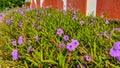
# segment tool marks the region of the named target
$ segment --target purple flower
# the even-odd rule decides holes
[[[76,15],[76,11],[74,11],[73,14]]]
[[[16,41],[12,41],[11,43],[12,45],[16,45]]]
[[[99,17],[104,18],[104,15],[103,14]]]
[[[112,35],[114,33],[114,29],[110,31],[110,35]]]
[[[65,43],[61,43],[61,48],[64,49],[65,47]]]
[[[69,43],[67,44],[67,48],[69,51],[73,51],[75,48],[75,46],[71,43]]]
[[[26,12],[30,11],[30,8],[28,8],[27,7]]]
[[[94,27],[94,23],[91,23],[91,26]]]
[[[0,21],[1,21],[3,17],[0,13]]]
[[[13,50],[12,53],[13,60],[18,60],[19,56],[18,54],[18,50]]]
[[[38,26],[37,29],[40,30],[40,26]]]
[[[96,20],[95,19],[91,19],[92,22],[96,22]]]
[[[106,31],[104,31],[102,35],[104,36],[108,36],[106,34]]]
[[[82,68],[86,68],[85,64],[84,66],[83,64]]]
[[[120,56],[116,57],[117,61],[119,61],[120,63]]]
[[[115,49],[116,48],[112,48],[111,47],[110,52],[109,54],[113,57],[115,57],[120,56],[120,51]]]
[[[86,26],[87,25],[90,23],[86,22]]]
[[[75,47],[76,48],[79,44],[79,42],[77,40],[73,39],[72,38],[72,43]]]
[[[115,42],[114,45],[114,49],[119,50],[120,50],[120,42]]]
[[[76,20],[77,18],[77,16],[75,15],[73,15],[72,19]]]
[[[110,23],[108,19],[107,21],[106,19],[105,24],[109,24]]]
[[[19,23],[20,28],[21,27],[23,23],[22,22],[21,20]]]
[[[40,39],[39,36],[35,36],[36,41],[38,41]]]
[[[48,65],[51,67],[54,65],[50,64]]]
[[[81,20],[80,23],[82,26],[84,23],[84,21]]]
[[[77,20],[76,11],[75,12],[74,10],[72,19]]]
[[[77,68],[80,68],[80,65],[78,63]]]
[[[92,59],[88,56],[85,57],[85,58],[87,62],[90,62],[91,60]]]
[[[21,36],[19,36],[18,41],[18,42],[20,46],[23,42],[23,37]]]
[[[57,28],[57,33],[58,35],[62,35],[63,31],[60,27],[58,30]]]
[[[115,30],[120,30],[120,28],[115,28]]]
[[[45,8],[50,8],[50,6],[46,6]]]
[[[13,23],[13,19],[12,17],[9,21],[10,25],[11,24]]]
[[[32,27],[35,27],[37,25],[34,23],[33,22]]]
[[[28,50],[28,54],[29,53],[33,51],[33,47],[31,46],[29,46]]]
[[[42,13],[45,13],[45,10],[42,10]]]
[[[24,17],[25,15],[23,11],[21,11],[20,14],[22,14]]]
[[[65,41],[69,40],[69,39],[68,35],[64,35],[64,39]]]
[[[101,34],[97,34],[97,36],[102,37],[103,36],[107,36],[106,33],[106,31],[105,31]]]
[[[97,34],[97,36],[102,37],[102,34]]]
[[[110,50],[109,54],[113,57],[115,57],[115,58],[120,56],[120,42],[115,42],[114,45],[114,47],[110,49]]]

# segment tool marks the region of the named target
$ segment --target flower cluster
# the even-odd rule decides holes
[[[115,42],[114,45],[114,47],[110,49],[110,53],[109,54],[113,57],[115,57],[120,63],[120,42]]]
[[[18,55],[18,50],[16,49],[12,51],[12,54],[13,60],[18,60],[19,56]],[[18,38],[18,44],[21,45],[23,44],[23,38],[24,37],[20,36]],[[28,49],[28,53],[30,53],[34,50],[32,46],[29,46]],[[11,44],[15,46],[17,45],[16,39],[15,41],[12,41]],[[39,36],[35,36],[35,40],[38,41],[40,39]]]
[[[80,43],[76,40],[74,39],[73,38],[71,42],[67,44],[67,48],[69,51],[73,51],[79,44]]]
[[[73,39],[72,38],[71,43],[70,41],[67,45],[67,49],[70,51],[73,51],[79,44],[79,42],[77,40]],[[63,34],[63,30],[60,28],[58,29],[57,30],[57,34],[61,36]],[[66,41],[69,40],[69,36],[68,35],[64,35],[63,39]],[[63,43],[62,42],[61,47],[64,48],[65,44]]]

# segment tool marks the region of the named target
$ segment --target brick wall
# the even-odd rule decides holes
[[[70,10],[74,8],[74,9],[78,10],[85,15],[90,15],[87,13],[92,13],[93,10],[94,13],[93,13],[95,16],[99,16],[103,13],[105,16],[106,17],[113,19],[120,19],[120,13],[119,15],[120,9],[120,5],[119,7],[120,1],[120,0],[31,0],[31,8],[44,7],[44,8],[49,6],[50,7],[57,9],[64,10]],[[35,3],[36,2],[38,3]]]

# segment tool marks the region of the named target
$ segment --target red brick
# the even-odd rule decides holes
[[[86,10],[87,0],[67,0],[67,9],[70,10],[73,8],[80,11],[80,12],[84,13],[85,16],[86,14]]]
[[[43,7],[51,6],[52,8],[59,9],[63,9],[63,4],[62,0],[44,0],[43,5]]]
[[[97,0],[97,12],[96,12],[98,17],[99,15],[100,17],[101,13],[104,13],[106,17],[113,19],[111,18],[116,19],[120,19],[120,0]]]

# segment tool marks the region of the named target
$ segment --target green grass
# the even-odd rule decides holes
[[[19,9],[17,8],[8,13],[7,14],[4,18],[3,22],[0,26],[0,60],[3,60],[0,63],[2,67],[6,67],[25,68],[39,68],[43,67],[46,68],[50,68],[50,64],[51,64],[53,68],[76,68],[78,64],[80,67],[85,66],[88,68],[113,68],[120,67],[120,63],[114,58],[109,55],[109,51],[113,46],[114,42],[119,41],[120,41],[120,31],[115,31],[110,37],[110,31],[116,28],[120,27],[120,24],[118,20],[117,22],[119,23],[115,23],[111,20],[109,24],[105,24],[106,19],[95,17],[90,16],[86,17],[80,13],[78,11],[77,14],[78,19],[74,20],[72,19],[73,13],[73,11],[69,11],[65,12],[51,9],[52,8],[44,9],[37,9],[31,10],[27,12],[26,13],[25,8]],[[80,45],[74,50],[70,53],[66,48],[62,49],[60,47],[61,42],[63,42],[67,45],[73,38],[79,41]],[[15,40],[17,41],[19,36],[23,36],[25,42],[21,45],[17,44],[17,46],[14,46],[9,42]],[[14,61],[12,59],[12,54],[11,54],[14,49],[18,49],[20,57],[18,60]],[[33,54],[29,54],[28,55],[27,50],[29,46],[33,46],[34,50],[32,53]],[[59,28],[63,29],[64,33],[60,36],[56,34],[58,28]],[[86,54],[87,56],[88,54],[91,58],[91,62],[87,62],[85,59]],[[63,37],[66,33],[69,37],[69,41],[64,41]],[[107,35],[107,36],[98,37],[97,34],[102,34],[105,30]],[[11,18],[13,18],[13,23],[11,24],[5,22]],[[35,36],[39,36],[40,40],[39,41],[35,41]],[[22,16],[20,13],[21,10],[25,12],[25,16]],[[18,26],[18,25],[21,20],[23,23],[22,27]],[[86,23],[82,25],[79,23],[82,20]],[[35,22],[36,26],[32,28],[32,23],[33,25]],[[40,30],[36,30],[38,26],[40,26]],[[92,19],[97,21],[95,22],[91,21]],[[45,10],[44,11],[44,12],[41,11]]]

